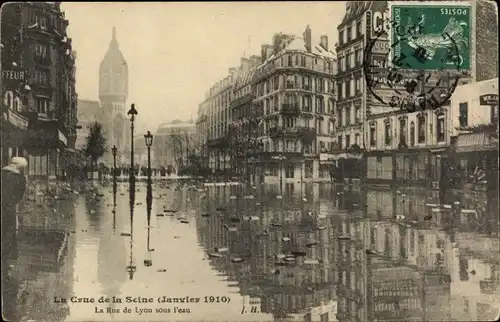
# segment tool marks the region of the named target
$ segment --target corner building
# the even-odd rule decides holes
[[[4,116],[2,122],[2,162],[6,164],[11,156],[25,156],[29,161],[28,173],[31,178],[60,178],[65,176],[68,165],[74,161],[74,147],[76,140],[77,106],[77,95],[75,89],[75,53],[72,49],[72,40],[68,37],[67,30],[69,23],[60,7],[60,2],[45,3],[28,2],[24,3],[10,3],[2,7],[2,35],[9,35],[2,38],[2,95],[4,104],[2,108]]]
[[[320,45],[313,44],[311,38],[311,29],[307,25],[302,38],[296,36],[279,33],[274,35],[272,45],[262,46],[263,62],[254,72],[252,84],[255,95],[254,108],[262,117],[263,128],[260,140],[263,144],[260,160],[265,182],[281,182],[304,180],[316,180],[328,176],[329,166],[328,162],[320,162],[320,154],[328,152],[335,145],[334,134],[334,111],[336,99],[334,81],[336,63],[335,54],[328,49],[328,36],[322,36]]]
[[[365,149],[366,141],[364,131],[367,106],[367,94],[366,83],[363,71],[363,55],[367,40],[366,33],[367,29],[372,27],[370,22],[366,18],[366,12],[370,10],[378,12],[383,12],[387,5],[385,1],[347,1],[346,6],[346,12],[341,24],[337,27],[339,41],[336,45],[338,64],[338,71],[335,77],[338,95],[337,105],[335,110],[337,143],[331,151],[337,167],[336,176],[338,180],[342,181],[346,178],[362,179],[365,171],[362,151]]]
[[[368,183],[385,184],[395,183],[403,185],[417,185],[438,190],[447,180],[450,166],[450,144],[454,130],[447,121],[452,117],[450,107],[450,99],[437,109],[428,108],[409,112],[399,108],[393,108],[381,103],[365,90],[366,104],[365,135],[366,179]],[[488,3],[481,0],[469,2],[465,1],[463,5],[470,6],[470,39],[468,48],[471,64],[470,68],[457,71],[456,69],[436,71],[425,75],[431,75],[427,82],[420,81],[417,91],[430,93],[437,98],[446,93],[458,76],[460,85],[497,77],[499,75],[488,71],[496,60],[498,55],[497,42],[490,39],[499,37],[490,30],[497,30],[498,22],[487,9]],[[371,6],[369,11],[365,11],[364,18],[367,26],[365,39],[368,41],[375,38],[375,34],[384,28],[389,32],[389,26],[379,25],[383,17],[390,18],[387,3],[377,1],[377,6]],[[388,51],[389,39],[380,37],[376,42],[369,58],[372,65],[384,60]],[[379,96],[389,101],[394,92],[382,76],[381,82],[372,90]],[[452,95],[451,100],[461,90],[459,86]],[[488,34],[492,37],[484,37],[483,33]],[[416,77],[416,69],[412,77]],[[493,57],[489,62],[487,57]]]

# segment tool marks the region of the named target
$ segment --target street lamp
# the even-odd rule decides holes
[[[153,135],[149,132],[151,131],[147,131],[147,134],[144,135],[148,153],[148,179],[150,182],[151,178],[151,148],[153,140]]]
[[[129,179],[131,184],[135,183],[134,161],[134,123],[135,117],[138,113],[136,109],[135,108],[135,104],[131,104],[131,108],[130,109],[127,113],[127,115],[130,115],[131,129],[131,168],[130,175]]]
[[[116,160],[117,148],[114,144],[112,148],[113,162],[113,177],[114,183],[116,180]]]

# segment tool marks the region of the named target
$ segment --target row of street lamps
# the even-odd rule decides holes
[[[131,108],[127,113],[127,115],[130,115],[131,127],[131,163],[130,167],[129,178],[130,188],[135,185],[134,154],[134,125],[135,117],[138,113],[135,108],[135,104],[131,104]],[[151,172],[151,148],[153,140],[153,136],[150,131],[146,131],[148,132],[144,135],[148,154],[148,186],[152,185]],[[114,144],[112,148],[113,162],[113,180],[116,181],[116,157],[118,149]]]
[[[134,151],[134,125],[135,117],[138,113],[135,108],[135,104],[131,104],[131,108],[126,115],[130,115],[131,127],[131,162],[129,176],[130,208],[131,231],[130,234],[130,261],[125,270],[129,273],[129,278],[133,279],[134,272],[136,271],[136,267],[132,257],[133,229],[133,212],[135,200],[135,186]],[[151,153],[150,153],[153,140],[153,136],[150,131],[148,131],[144,136],[148,154],[148,169],[147,192],[146,201],[147,205],[148,233],[147,247],[148,255],[143,264],[148,267],[152,265],[151,254],[152,249],[150,247],[150,230],[151,226],[150,221],[151,216],[152,202]],[[113,160],[113,188],[114,194],[116,197],[116,157],[118,149],[114,144],[112,148]],[[116,202],[114,199],[114,207],[116,207]]]

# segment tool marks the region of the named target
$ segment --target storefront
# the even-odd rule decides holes
[[[66,161],[68,140],[67,137],[60,128],[58,120],[37,120],[29,129],[27,139],[25,142],[25,147],[28,153],[28,174],[33,178],[47,178],[51,179],[62,178],[67,170],[64,165],[68,163]]]
[[[494,131],[486,131],[459,134],[452,144],[453,158],[453,163],[450,170],[455,170],[456,174],[454,176],[457,184],[462,185],[478,185],[488,187],[493,189],[498,186],[498,134]]]
[[[2,106],[2,118],[1,123],[2,129],[1,131],[2,135],[1,139],[2,147],[2,167],[7,165],[12,157],[17,156],[23,157],[27,155],[23,145],[27,136],[29,124],[29,118],[18,113],[12,109]]]

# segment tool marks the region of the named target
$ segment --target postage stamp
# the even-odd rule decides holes
[[[469,17],[469,7],[465,6],[459,10],[459,6],[449,7],[439,7],[435,4],[430,5],[421,3],[417,5],[405,5],[394,4],[390,9],[389,23],[391,27],[389,31],[382,30],[375,35],[374,39],[369,40],[365,46],[364,65],[364,71],[368,89],[375,103],[409,111],[428,109],[436,109],[446,104],[457,87],[460,76],[462,70],[467,70],[470,64],[470,55],[467,36],[470,31],[465,32],[463,28],[468,26],[466,22],[457,20],[453,15],[460,15]],[[436,8],[443,9],[443,15],[450,14],[447,24],[429,23],[426,30],[426,18],[429,14],[433,15],[437,14]],[[384,54],[374,47],[381,41],[388,41]]]
[[[441,3],[421,3],[415,4],[400,4],[392,3],[391,8],[391,14],[393,25],[398,27],[391,29],[390,42],[393,47],[392,58],[407,57],[406,62],[411,68],[422,70],[431,70],[454,69],[458,65],[461,70],[469,69],[471,57],[470,53],[471,17],[471,6],[466,4],[448,5]],[[458,53],[455,52],[455,45],[458,49]]]

